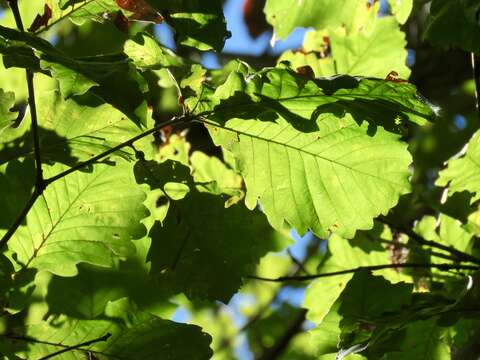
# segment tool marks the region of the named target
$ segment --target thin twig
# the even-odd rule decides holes
[[[107,339],[111,337],[111,333],[108,333],[104,335],[95,339],[91,340],[72,346],[70,346],[43,357],[37,360],[44,360],[49,359],[61,354],[80,348],[84,346],[88,346],[95,343],[103,341],[107,341]]]
[[[306,281],[324,277],[328,277],[354,273],[363,270],[374,271],[386,269],[409,268],[418,268],[431,269],[433,268],[444,271],[455,270],[480,270],[479,266],[470,265],[452,264],[442,263],[444,264],[420,263],[405,263],[401,264],[386,264],[370,266],[362,266],[354,268],[332,272],[309,275],[295,276],[286,276],[275,278],[268,278],[252,275],[246,277],[251,279],[272,282],[299,281]]]

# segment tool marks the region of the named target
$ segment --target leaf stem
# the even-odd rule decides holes
[[[107,341],[107,339],[111,337],[111,333],[108,333],[104,335],[95,339],[91,340],[72,346],[70,346],[43,357],[38,360],[46,360],[54,357],[61,354],[77,349],[81,347],[90,345],[99,342],[103,341]]]
[[[297,281],[306,281],[324,277],[328,277],[354,273],[363,270],[376,271],[386,269],[409,268],[417,268],[430,269],[435,268],[443,271],[454,270],[479,270],[480,266],[469,265],[453,264],[441,263],[443,264],[421,263],[405,263],[401,264],[386,264],[370,266],[362,266],[354,268],[332,272],[309,275],[293,276],[284,276],[276,278],[269,278],[257,276],[255,275],[247,276],[247,278],[257,280],[272,282]]]

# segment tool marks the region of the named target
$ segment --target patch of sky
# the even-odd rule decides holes
[[[465,117],[459,114],[455,114],[453,118],[453,122],[455,126],[458,130],[462,130],[466,128],[467,126],[467,121]]]

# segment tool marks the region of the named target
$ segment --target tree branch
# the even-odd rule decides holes
[[[253,275],[247,276],[247,278],[264,281],[273,282],[298,281],[306,281],[324,277],[328,277],[353,273],[363,270],[375,271],[380,270],[387,269],[410,268],[438,269],[443,271],[456,270],[480,270],[479,266],[470,265],[452,264],[442,263],[444,264],[420,263],[406,263],[402,264],[386,264],[370,266],[362,266],[354,268],[332,272],[309,275],[295,276],[286,276],[275,278],[267,278]]]
[[[61,354],[86,346],[99,342],[103,341],[107,341],[107,339],[111,337],[111,333],[108,333],[104,335],[95,339],[91,340],[72,346],[67,347],[58,351],[43,357],[38,360],[44,360],[49,359]]]

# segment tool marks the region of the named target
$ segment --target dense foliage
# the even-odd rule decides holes
[[[245,1],[245,19],[252,36],[271,31],[272,41],[284,39],[298,27],[308,27],[301,49],[287,50],[274,59],[269,51],[257,58],[227,61],[228,54],[220,54],[221,68],[207,69],[200,62],[203,51],[221,51],[229,35],[220,0],[5,0],[0,26],[0,265],[0,355],[6,359],[248,359],[407,359],[411,360],[478,359],[480,330],[480,135],[474,97],[480,83],[480,0],[289,0]],[[165,47],[154,34],[155,25],[167,23],[175,33],[175,50]],[[300,257],[292,253],[291,232],[303,246]]]

